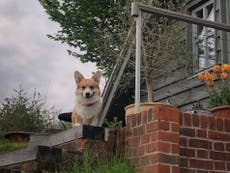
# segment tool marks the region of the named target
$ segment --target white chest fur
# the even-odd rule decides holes
[[[74,109],[74,112],[82,118],[83,122],[84,123],[91,119],[96,118],[101,106],[102,101],[100,100],[102,99],[99,100],[91,105],[85,105],[76,101]]]

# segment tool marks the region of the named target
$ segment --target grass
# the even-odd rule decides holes
[[[0,132],[0,154],[4,154],[10,152],[26,147],[26,142],[14,143],[10,142],[9,140],[5,139],[3,133]]]
[[[75,162],[74,163],[72,169],[73,170],[63,170],[58,173],[70,173],[68,172],[75,173],[134,173],[136,172],[134,166],[131,165],[127,158],[123,155],[124,156],[113,155],[112,157],[108,158],[102,157],[95,153],[96,152],[91,152],[90,150],[86,150],[83,152],[82,159]]]

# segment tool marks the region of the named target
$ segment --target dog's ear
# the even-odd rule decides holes
[[[84,79],[84,77],[79,71],[75,71],[74,76],[75,80],[77,84],[83,79]]]
[[[93,80],[99,83],[100,81],[101,76],[101,72],[99,71],[97,71],[93,74],[92,78]]]

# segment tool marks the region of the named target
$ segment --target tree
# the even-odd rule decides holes
[[[78,57],[83,62],[92,62],[96,63],[97,67],[102,70],[105,74],[109,75],[115,64],[120,51],[125,36],[128,29],[129,25],[128,23],[123,23],[123,19],[127,17],[126,0],[113,1],[113,0],[96,1],[86,0],[39,0],[39,1],[46,11],[52,21],[59,23],[61,29],[55,36],[47,35],[52,39],[66,43],[71,47],[80,49],[80,51],[75,49],[74,51],[68,50],[71,55]]]
[[[75,48],[79,47],[82,52],[81,54],[76,51],[69,51],[69,53],[77,57],[79,57],[82,62],[95,62],[98,67],[108,76],[110,75],[113,68],[119,58],[119,54],[128,32],[132,28],[134,24],[133,20],[130,15],[130,9],[132,0],[109,0],[101,1],[79,0],[39,0],[39,1],[50,17],[50,19],[59,23],[61,28],[55,36],[48,36],[56,41],[61,41]],[[175,21],[160,17],[154,17],[148,14],[149,15],[144,15],[145,20],[143,22],[143,46],[142,44],[143,69],[142,74],[146,80],[146,84],[148,89],[148,101],[153,101],[152,89],[152,79],[161,73],[170,74],[171,69],[180,66],[185,65],[186,62],[181,60],[186,59],[185,46],[181,38],[181,27]],[[185,0],[139,0],[138,2],[175,11],[181,8]],[[133,62],[130,61],[129,66],[132,67]],[[176,64],[175,62],[184,62],[180,64]],[[127,82],[127,78],[125,78],[123,82]],[[125,76],[134,76],[133,74]],[[131,60],[135,57],[132,55]],[[136,30],[132,29],[132,33]],[[132,44],[132,41],[128,41]]]
[[[45,101],[41,96],[39,92],[35,91],[33,96],[32,98],[28,97],[26,92],[20,86],[20,90],[15,90],[15,95],[11,96],[13,97],[6,98],[0,107],[0,131],[23,131],[36,132],[40,132],[44,131],[47,126],[48,126],[50,122],[50,117],[55,114],[54,113],[53,108],[49,109],[46,109],[45,106],[46,102]]]

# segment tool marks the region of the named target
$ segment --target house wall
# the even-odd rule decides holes
[[[186,173],[224,173],[230,171],[230,119],[223,118],[223,119],[216,118],[212,116],[200,115],[195,115],[182,113],[177,109],[169,106],[159,105],[147,111],[137,114],[126,116],[127,146],[127,150],[126,150],[131,161],[137,168],[138,173]]]
[[[169,102],[181,109],[182,111],[191,110],[194,104],[198,102],[202,103],[203,107],[207,109],[208,99],[208,92],[206,86],[202,85],[197,79],[198,74],[194,72],[189,71],[187,67],[185,67],[176,70],[166,77],[162,76],[154,80],[153,79],[153,84],[154,100],[158,102]],[[216,40],[217,38],[216,45],[217,49],[216,53],[217,57],[217,64],[222,63],[230,63],[230,34],[222,31],[216,31]],[[216,21],[219,22],[230,24],[230,4],[229,0],[214,0],[215,13]],[[186,6],[185,12],[188,14],[191,14],[191,10],[196,7],[208,0],[188,0]],[[192,38],[191,34],[191,24],[186,24],[185,32],[185,36],[187,45],[192,45]],[[141,99],[143,101],[147,101],[147,95],[146,91],[145,86],[142,86],[142,90]]]

